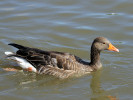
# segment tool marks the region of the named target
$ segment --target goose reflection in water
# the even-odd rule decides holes
[[[92,72],[92,77],[90,85],[90,87],[92,91],[92,95],[91,100],[119,100],[119,99],[115,97],[117,96],[111,96],[111,95],[106,92],[108,91],[106,91],[103,89],[102,89],[100,80],[101,76],[101,70],[98,71],[93,73]]]

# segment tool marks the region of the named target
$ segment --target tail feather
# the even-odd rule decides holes
[[[6,50],[5,55],[10,56],[8,55],[13,55],[15,53],[8,51],[7,52]]]
[[[13,46],[19,49],[26,49],[27,47],[17,44],[13,43],[9,43],[11,44],[7,44]]]
[[[15,54],[15,53],[8,51],[6,51],[5,54],[7,59],[8,59],[13,56],[20,57]]]

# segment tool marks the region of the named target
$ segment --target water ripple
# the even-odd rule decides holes
[[[22,99],[28,98],[29,99],[53,99],[58,100],[67,99],[86,99],[106,100],[107,94],[112,95],[119,94],[118,98],[121,100],[126,100],[125,97],[133,98],[132,93],[133,88],[131,83],[133,83],[132,79],[133,73],[132,74],[133,66],[132,68],[133,40],[133,13],[132,9],[133,1],[129,0],[104,0],[100,1],[96,0],[85,1],[77,0],[37,0],[39,1],[31,0],[23,0],[19,1],[15,0],[1,0],[0,5],[0,43],[1,51],[0,49],[1,59],[1,69],[4,67],[9,67],[9,64],[13,67],[13,64],[9,62],[5,64],[7,61],[3,61],[4,51],[7,50],[16,51],[7,45],[8,43],[13,42],[21,44],[26,46],[35,47],[42,49],[49,50],[53,50],[72,53],[84,59],[89,60],[89,52],[93,39],[99,36],[103,36],[108,38],[114,45],[120,49],[120,53],[108,52],[102,52],[101,58],[103,63],[103,67],[104,67],[101,71],[101,75],[98,73],[100,72],[92,73],[96,75],[88,76],[84,76],[80,78],[76,79],[70,79],[70,81],[66,81],[62,82],[56,79],[51,82],[51,78],[41,78],[40,81],[35,77],[30,77],[31,75],[25,76],[19,73],[18,74],[7,72],[1,72],[1,77],[0,82],[6,84],[1,84],[0,93],[2,95],[8,93],[8,97],[14,97],[13,100],[19,97]],[[4,100],[6,98],[2,97],[0,98]],[[25,90],[23,86],[26,88]]]

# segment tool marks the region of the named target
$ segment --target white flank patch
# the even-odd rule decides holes
[[[34,72],[37,72],[36,68],[27,61],[24,59],[20,57],[19,57],[11,56],[13,57],[8,57],[8,59],[15,60],[19,66],[23,68],[24,69],[32,68],[33,73]]]

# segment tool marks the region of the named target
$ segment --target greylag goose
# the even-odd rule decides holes
[[[100,52],[104,50],[107,50],[119,52],[119,50],[111,44],[111,42],[107,39],[103,37],[97,37],[93,42],[91,47],[90,62],[87,62],[76,56],[69,53],[66,53],[54,51],[45,51],[34,48],[32,48],[28,47],[13,43],[7,44],[15,47],[19,50],[15,53],[9,52],[5,52],[5,55],[6,53],[8,59],[10,59],[15,60],[22,69],[26,69],[25,70],[34,72],[40,74],[52,75],[63,79],[77,74],[80,75],[86,74],[99,69],[103,66],[102,65],[100,59]]]

